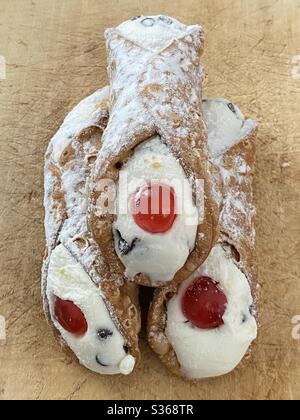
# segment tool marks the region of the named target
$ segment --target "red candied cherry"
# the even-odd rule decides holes
[[[182,299],[182,311],[186,318],[195,326],[202,329],[216,329],[224,324],[223,318],[228,302],[226,297],[222,290],[220,289],[215,281],[208,277],[203,276],[195,279],[191,285],[186,290]]]
[[[175,193],[173,188],[165,184],[159,183],[153,183],[140,188],[132,198],[131,205],[131,210],[135,223],[143,230],[153,234],[164,233],[171,229],[176,218],[175,205]]]
[[[63,300],[56,296],[55,297],[55,301],[54,305],[55,315],[57,320],[64,329],[70,333],[78,336],[82,336],[86,333],[88,329],[88,325],[84,315],[80,308],[79,308],[71,301],[67,300]]]

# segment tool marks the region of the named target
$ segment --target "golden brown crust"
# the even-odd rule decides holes
[[[193,187],[193,192],[196,197],[196,180],[205,180],[205,210],[204,222],[198,228],[195,247],[182,269],[178,271],[173,280],[176,284],[182,282],[206,259],[218,235],[217,221],[218,217],[218,209],[212,197],[206,146],[206,134],[201,111],[202,106],[201,87],[202,68],[199,59],[203,46],[203,32],[198,28],[192,34],[176,41],[155,56],[113,30],[108,33],[108,48],[111,83],[111,116],[103,138],[103,145],[92,174],[90,186],[89,226],[104,258],[114,273],[124,274],[124,268],[115,251],[112,226],[116,216],[99,210],[99,202],[106,191],[99,188],[99,181],[110,178],[117,185],[119,174],[119,166],[128,160],[137,145],[158,134],[182,166]],[[130,86],[130,95],[122,82],[125,78],[127,66],[129,76],[136,81],[135,89]],[[132,281],[147,286],[155,286],[146,275],[139,274]],[[138,67],[135,61],[149,54],[149,59],[139,73],[135,74],[133,68]],[[110,48],[112,41],[115,48]],[[157,69],[160,69],[158,78]]]
[[[168,301],[176,294],[177,288],[176,286],[170,286],[165,288],[156,290],[151,304],[149,309],[147,329],[147,337],[149,345],[158,356],[159,358],[167,367],[172,373],[178,376],[182,376],[180,366],[175,352],[168,340],[168,339],[165,333],[167,318],[166,319],[167,313],[166,306]]]
[[[92,125],[80,130],[71,140],[62,152],[58,162],[54,161],[52,144],[50,144],[46,157],[45,173],[46,177],[46,195],[45,204],[47,217],[46,224],[51,226],[50,232],[47,236],[47,247],[43,267],[43,282],[42,289],[45,313],[50,324],[52,325],[46,294],[46,287],[48,268],[52,250],[61,242],[71,252],[76,259],[82,263],[84,268],[94,281],[98,283],[110,313],[117,326],[123,335],[130,352],[139,362],[140,354],[138,344],[138,335],[140,328],[140,311],[138,299],[138,287],[134,285],[126,285],[123,278],[114,274],[114,282],[110,277],[110,271],[102,260],[97,246],[87,229],[83,229],[73,213],[78,205],[74,202],[74,208],[68,209],[66,201],[66,192],[63,188],[62,181],[64,175],[71,174],[78,178],[75,191],[84,190],[87,179],[94,164],[102,143],[101,139],[103,131],[107,123],[108,113],[105,104],[103,110],[99,115],[99,120]],[[54,335],[70,357],[75,357],[63,340],[53,325]],[[71,224],[74,218],[74,225],[79,224],[78,233],[74,230],[68,234],[66,227],[67,223]],[[86,254],[94,256],[93,261],[85,265],[83,261]],[[102,277],[103,272],[107,278]]]
[[[225,194],[230,194],[230,191],[238,191],[244,195],[245,213],[239,212],[228,199],[229,208],[225,212],[231,216],[232,224],[221,220],[220,224],[221,230],[221,236],[224,242],[227,238],[229,244],[233,245],[239,254],[238,261],[248,280],[252,290],[253,296],[256,301],[257,285],[257,272],[255,248],[255,210],[253,202],[253,179],[255,160],[256,146],[257,128],[246,139],[235,146],[223,156],[223,164],[224,168],[236,174],[236,178],[228,179],[224,186]],[[236,157],[245,162],[247,167],[246,171],[238,172],[236,165]],[[242,234],[238,236],[233,234],[232,226],[239,229]]]
[[[224,246],[228,244],[232,247],[232,256],[240,268],[246,276],[250,284],[255,304],[257,303],[257,285],[258,283],[255,250],[254,210],[253,203],[253,176],[255,156],[257,129],[252,131],[248,137],[233,147],[226,153],[222,157],[214,167],[213,172],[217,183],[219,183],[218,188],[223,194],[224,199],[221,205],[220,228],[220,236],[219,240]],[[149,310],[147,330],[147,338],[150,346],[160,359],[172,373],[187,379],[182,373],[176,354],[165,333],[167,318],[167,303],[178,291],[178,286],[170,286],[156,291]],[[232,193],[243,194],[244,198],[243,202],[245,206],[245,213],[238,212],[230,198]],[[225,177],[225,182],[222,182],[222,177],[219,173],[221,168],[233,174],[233,176]],[[246,165],[237,165],[237,158]],[[243,234],[240,236],[236,235],[236,229]],[[224,218],[224,214],[231,219]],[[238,167],[243,168],[240,172]],[[257,318],[257,312],[255,314]]]

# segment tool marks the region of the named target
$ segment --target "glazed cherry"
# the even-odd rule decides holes
[[[143,230],[153,234],[164,233],[171,229],[176,218],[175,205],[175,193],[173,188],[165,184],[159,183],[153,183],[140,188],[132,198],[130,207],[135,223]]]
[[[182,299],[182,311],[186,318],[195,326],[202,329],[214,329],[219,327],[224,324],[223,317],[228,303],[225,295],[214,280],[208,277],[200,277],[195,279],[193,283],[186,290]]]
[[[78,336],[82,336],[86,333],[88,329],[88,325],[84,315],[80,309],[72,301],[64,300],[60,299],[59,297],[55,297],[54,309],[57,320],[64,329],[70,333]]]

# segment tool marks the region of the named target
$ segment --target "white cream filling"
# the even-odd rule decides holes
[[[181,286],[177,294],[167,304],[167,320],[166,335],[175,351],[183,373],[190,379],[196,379],[220,376],[229,373],[238,365],[248,350],[251,343],[257,336],[257,324],[255,318],[250,312],[250,308],[253,303],[250,287],[246,277],[226,254],[221,245],[216,245],[205,263],[187,280]],[[193,326],[185,317],[182,312],[181,305],[182,298],[185,291],[197,276],[208,276],[219,283],[220,288],[224,291],[228,301],[227,309],[223,318],[225,324],[217,329],[205,330]]]
[[[195,25],[187,26],[170,17],[160,15],[162,16],[141,16],[124,22],[117,27],[118,31],[132,41],[144,47],[154,51],[158,51],[167,46],[175,39],[181,38],[183,36],[188,34],[198,26]]]
[[[182,167],[158,136],[145,142],[136,148],[133,155],[120,170],[118,192],[119,209],[117,219],[113,226],[115,237],[115,249],[126,269],[126,275],[130,280],[137,274],[142,273],[146,274],[154,284],[160,284],[172,280],[177,271],[184,265],[195,244],[198,221],[198,211],[193,199],[192,188],[186,176]],[[178,214],[172,227],[168,232],[161,234],[152,234],[145,231],[136,224],[131,213],[127,209],[127,204],[130,203],[130,198],[137,192],[140,187],[147,185],[150,181],[163,183],[173,188],[175,193],[176,206]],[[134,248],[125,256],[119,251],[117,230],[129,245],[136,241]]]
[[[217,157],[225,152],[245,138],[250,131],[252,131],[255,125],[255,122],[251,120],[245,120],[244,116],[237,106],[226,100],[222,99],[207,99],[203,101],[203,117],[207,127],[208,133],[208,145],[209,155],[213,158]]]
[[[114,374],[121,373],[126,375],[132,372],[135,364],[135,359],[130,355],[126,354],[124,347],[125,343],[123,338],[111,318],[100,292],[99,288],[92,282],[80,263],[78,263],[63,245],[59,245],[52,253],[49,266],[46,292],[50,308],[50,313],[52,321],[64,340],[76,355],[82,365],[95,372],[103,374]],[[84,336],[78,337],[66,331],[59,323],[56,318],[54,310],[54,295],[64,300],[69,300],[73,302],[80,308],[84,315],[88,324],[88,331]],[[97,332],[101,329],[107,329],[111,331],[112,335],[102,340],[98,337]],[[101,363],[107,365],[106,367],[100,365],[97,360]]]

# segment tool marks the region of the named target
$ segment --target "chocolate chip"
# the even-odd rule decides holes
[[[141,21],[141,22],[144,26],[149,27],[150,27],[154,26],[155,22],[155,20],[151,18],[146,18]]]
[[[162,15],[163,16],[159,16],[159,20],[160,20],[169,25],[170,25],[174,22],[173,21],[170,17]]]
[[[129,347],[127,346],[123,346],[123,348],[126,354],[130,353],[129,352]]]
[[[251,315],[251,316],[255,316],[256,314],[256,307],[255,303],[254,303],[250,306],[249,311]]]
[[[101,362],[100,358],[97,354],[96,358],[96,362],[103,367],[107,367],[108,365]]]
[[[233,104],[232,103],[228,103],[227,105],[230,110],[235,114],[236,114],[236,110]]]
[[[139,16],[136,16],[131,19],[133,21],[137,20],[137,19],[141,18],[140,14]]]
[[[123,165],[123,163],[122,162],[118,162],[115,164],[115,168],[118,170],[122,170],[121,169]]]
[[[100,340],[106,340],[107,338],[112,336],[113,334],[114,333],[110,330],[106,329],[100,329],[97,331],[97,335]]]
[[[116,232],[118,236],[118,246],[119,250],[122,255],[126,255],[133,250],[133,249],[138,241],[138,239],[137,238],[133,240],[134,241],[130,244],[128,244],[126,240],[122,238],[121,233],[117,230]]]

